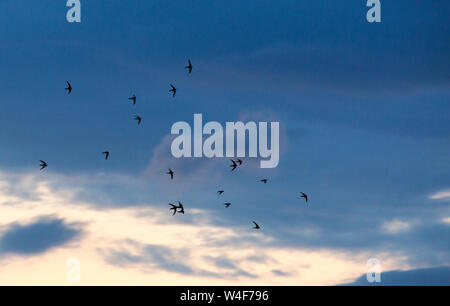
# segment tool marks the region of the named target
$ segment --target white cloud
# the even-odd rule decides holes
[[[448,218],[443,218],[442,221],[443,222],[450,225],[450,217],[446,217]]]
[[[383,231],[384,231],[390,234],[395,234],[403,232],[410,230],[412,226],[412,222],[407,222],[396,219],[393,219],[395,220],[384,222],[381,226]]]
[[[445,190],[445,191],[438,192],[429,196],[430,199],[437,200],[450,200],[450,192],[449,190]]]

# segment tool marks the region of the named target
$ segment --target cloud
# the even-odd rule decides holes
[[[214,58],[208,65],[227,77],[230,82],[235,82],[235,88],[239,87],[239,83],[244,84],[247,88],[252,87],[266,90],[275,88],[288,90],[308,90],[312,88],[318,90],[327,90],[331,89],[336,92],[372,94],[382,92],[401,92],[407,89],[416,89],[433,87],[444,89],[448,88],[450,78],[445,66],[435,58],[424,53],[420,54],[422,61],[413,61],[422,51],[405,54],[401,52],[392,53],[392,49],[387,47],[367,49],[363,46],[344,44],[330,44],[326,42],[316,42],[305,45],[292,42],[274,42],[254,50],[231,53]],[[440,60],[447,64],[449,60],[439,53]],[[434,73],[428,73],[431,69]]]
[[[136,241],[127,241],[121,244],[120,249],[108,249],[99,251],[108,263],[124,268],[129,267],[133,267],[137,268],[144,273],[152,273],[159,271],[171,272],[184,275],[203,277],[209,278],[234,279],[238,277],[256,278],[256,276],[243,270],[231,259],[225,256],[205,256],[204,259],[214,265],[207,270],[199,266],[191,257],[192,250],[187,247],[172,247],[163,245],[147,244],[141,244]]]
[[[225,256],[221,255],[216,257],[210,256],[206,256],[205,259],[213,263],[216,267],[224,269],[228,271],[232,271],[230,276],[229,273],[224,274],[228,277],[235,278],[233,277],[241,276],[251,278],[257,278],[257,276],[253,274],[246,271],[239,267],[239,260],[233,260]]]
[[[162,140],[160,144],[154,149],[152,159],[142,175],[144,177],[158,178],[158,182],[164,176],[169,177],[165,174],[170,167],[175,172],[173,181],[178,183],[178,187],[185,189],[195,185],[216,180],[221,177],[218,171],[213,171],[214,167],[220,163],[220,159],[200,158],[175,158],[171,153],[171,144],[176,135],[167,135]],[[171,182],[171,180],[161,180],[164,182],[159,184],[167,187]],[[222,159],[222,164],[224,163]]]
[[[103,207],[88,197],[81,199],[76,196],[90,182],[96,182],[92,176],[74,178],[55,174],[60,184],[55,185],[42,178],[37,179],[31,174],[22,173],[20,177],[32,178],[29,191],[39,194],[38,199],[31,199],[19,192],[0,192],[0,224],[10,224],[3,229],[2,274],[1,284],[64,284],[68,258],[79,259],[83,269],[82,284],[159,284],[176,285],[209,283],[219,285],[229,285],[238,283],[243,285],[258,284],[276,285],[287,284],[335,284],[365,272],[366,251],[347,253],[323,246],[314,250],[305,245],[285,243],[276,228],[254,232],[248,220],[211,213],[213,209],[200,209],[194,202],[186,206],[187,212],[185,216],[172,217],[165,202],[154,202],[150,200],[133,206],[113,206]],[[36,241],[37,233],[46,234],[45,239],[39,236],[37,246],[18,246],[18,241]],[[127,177],[113,176],[112,187],[120,189],[122,184],[127,182]],[[399,267],[397,262],[387,257],[386,266]],[[77,243],[68,248],[57,247],[68,245],[80,237]],[[18,253],[35,255],[16,259]],[[0,182],[7,181],[9,176],[0,174]],[[274,271],[289,271],[289,275],[283,275]],[[83,223],[83,236],[77,227]],[[19,204],[15,205],[8,204],[12,198]],[[25,223],[17,220],[35,220]],[[26,260],[27,266],[26,271],[23,264]],[[78,185],[77,181],[86,181]],[[27,278],[20,277],[27,273]]]
[[[381,273],[381,283],[369,283],[367,280],[366,275],[361,276],[352,283],[345,284],[345,285],[368,286],[442,286],[450,286],[450,267],[444,266],[445,267],[440,267],[420,269],[416,269],[404,271],[389,271]]]
[[[409,222],[402,221],[397,219],[391,221],[385,222],[381,226],[384,231],[390,234],[395,234],[408,231],[411,227],[413,225]]]
[[[37,177],[33,174],[23,173],[17,176],[30,181],[29,192],[37,194],[37,199],[11,189],[0,189],[0,224],[10,224],[3,231],[23,228],[30,224],[19,220],[40,220],[41,216],[57,214],[48,225],[58,225],[63,236],[68,238],[66,228],[77,229],[76,224],[83,224],[83,235],[79,245],[67,250],[55,247],[49,252],[36,253],[34,265],[52,264],[52,258],[58,257],[64,265],[68,257],[80,258],[84,265],[105,275],[134,275],[137,284],[146,279],[164,278],[163,284],[172,284],[176,277],[176,284],[184,284],[194,281],[200,285],[203,279],[215,284],[227,284],[234,279],[245,285],[253,280],[261,284],[334,284],[365,272],[367,258],[376,257],[381,259],[384,267],[392,269],[412,268],[425,264],[431,266],[445,265],[449,263],[449,243],[430,237],[448,237],[449,225],[437,220],[435,213],[423,214],[420,223],[403,213],[365,214],[366,206],[349,203],[345,209],[341,206],[339,212],[331,215],[327,212],[319,194],[314,198],[317,206],[285,211],[280,207],[267,207],[268,218],[261,203],[234,203],[241,213],[237,215],[224,209],[222,205],[200,205],[196,197],[185,195],[181,198],[185,204],[187,215],[171,217],[166,201],[154,201],[149,192],[144,189],[141,202],[115,206],[104,206],[98,203],[99,195],[81,197],[77,194],[86,194],[86,189],[95,190],[97,176],[70,177],[51,173],[55,184],[47,178]],[[108,188],[96,191],[109,202],[110,197],[120,196],[124,184],[130,189],[134,183],[145,186],[146,182],[127,177],[113,175],[108,187],[117,190],[113,195],[107,193]],[[3,254],[12,262],[2,269],[5,282],[12,279],[21,268],[10,253]],[[254,213],[254,207],[258,207],[264,230],[258,232],[252,231],[248,213]],[[85,283],[103,283],[99,275],[89,275]],[[0,173],[0,185],[7,185],[10,176]],[[380,224],[395,234],[386,235],[387,231],[380,231]],[[288,276],[274,271],[290,271]],[[56,237],[55,241],[63,246],[61,238]],[[212,197],[217,201],[217,194],[213,190]],[[403,223],[411,224],[407,231]],[[327,273],[319,272],[327,266]],[[394,219],[386,222],[388,216]]]
[[[279,270],[275,270],[277,269],[273,270],[272,269],[272,273],[277,276],[289,276],[290,274],[290,273]]]
[[[444,191],[438,192],[433,194],[429,196],[430,199],[435,200],[450,200],[450,191],[446,190]]]
[[[33,255],[45,252],[53,248],[59,247],[67,244],[80,236],[81,232],[75,224],[67,224],[64,219],[61,219],[50,216],[43,216],[32,222],[24,225],[17,223],[7,225],[0,238],[0,255],[4,256],[6,254],[28,255]]]
[[[106,259],[109,263],[123,267],[130,265],[139,264],[144,265],[147,272],[150,272],[154,270],[164,270],[170,272],[174,272],[182,274],[194,274],[194,271],[188,265],[184,264],[189,255],[189,250],[183,249],[178,249],[178,250],[160,245],[143,245],[138,247],[137,254],[133,254],[129,251],[123,250],[107,250],[101,252],[106,252],[105,255]],[[135,241],[135,248],[137,244]]]

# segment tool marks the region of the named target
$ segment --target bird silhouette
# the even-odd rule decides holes
[[[260,229],[260,227],[255,221],[251,221],[253,222],[255,226],[254,225],[253,229]]]
[[[167,170],[170,170],[166,173],[167,175],[168,173],[173,181],[174,173],[170,168]]]
[[[237,165],[235,161],[231,159],[230,159],[232,163],[233,164],[229,166],[233,169],[230,171],[234,171],[236,169]]]
[[[308,196],[304,193],[302,191],[300,197],[305,198],[306,202],[308,202]]]
[[[70,94],[72,90],[72,89],[71,85],[69,81],[66,81],[67,85],[68,86],[64,89],[68,91],[68,94]]]
[[[179,201],[177,201],[179,205],[178,206],[177,208],[180,209],[178,212],[184,214],[184,208],[183,204]]]
[[[175,97],[177,89],[176,89],[174,85],[170,84],[171,88],[169,91],[170,92],[174,93],[173,94],[173,97]]]
[[[136,103],[136,97],[134,94],[132,97],[128,98],[128,99],[133,101],[133,105],[137,104]]]
[[[171,206],[170,210],[173,210],[173,215],[175,215],[177,211],[178,208],[179,207],[171,203],[167,204]]]
[[[188,59],[188,66],[184,67],[187,69],[188,69],[189,74],[191,74],[192,70],[192,65],[190,59]]]
[[[243,161],[241,159],[237,159],[237,163],[239,163],[239,165],[242,165]]]
[[[141,117],[136,115],[134,118],[134,120],[137,120],[138,121],[138,125],[140,125],[142,118]]]
[[[268,179],[262,179],[261,182],[263,182],[265,185],[267,183]]]
[[[217,191],[218,195],[220,195],[224,193],[224,190],[221,190]]]
[[[42,170],[48,166],[47,163],[42,160],[40,160],[41,164],[39,165],[41,166],[40,170]]]
[[[109,156],[109,151],[106,151],[101,153],[105,155],[105,160],[108,160]]]
[[[224,203],[224,206],[227,208],[232,204],[230,203]]]

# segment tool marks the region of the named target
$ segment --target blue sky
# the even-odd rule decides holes
[[[450,122],[449,118],[450,42],[449,4],[438,1],[382,1],[382,24],[367,23],[365,1],[234,1],[205,3],[198,1],[82,1],[82,23],[67,23],[65,1],[42,1],[5,0],[0,3],[0,166],[5,220],[0,219],[0,260],[20,261],[45,253],[45,258],[35,257],[37,262],[44,262],[58,249],[83,250],[93,230],[88,226],[122,209],[141,212],[140,220],[159,208],[165,212],[168,202],[181,200],[187,208],[186,218],[173,221],[169,212],[157,222],[176,222],[176,226],[213,226],[238,231],[251,227],[251,219],[262,224],[262,236],[220,237],[227,246],[352,254],[364,268],[337,275],[335,279],[314,280],[315,266],[310,262],[311,278],[282,277],[286,273],[274,264],[273,270],[282,284],[349,283],[364,273],[366,259],[382,255],[387,270],[432,268],[449,266],[450,206]],[[280,163],[276,169],[259,169],[255,160],[246,159],[236,173],[230,173],[227,159],[174,160],[170,154],[170,128],[175,121],[193,121],[193,113],[202,113],[205,121],[279,121],[281,130]],[[220,274],[212,268],[169,265],[179,252],[131,233],[120,242],[110,244],[95,253],[100,261],[123,268],[146,272],[150,269],[168,273],[183,284],[186,275],[200,282]],[[226,277],[265,285],[270,277],[248,262],[233,253],[212,258],[192,251],[192,261],[205,260],[232,271]],[[64,202],[71,207],[78,205],[92,212],[93,220],[78,219],[67,214]],[[47,200],[62,204],[20,215],[23,208]],[[169,166],[175,171],[176,179],[170,183],[164,173]],[[183,68],[190,57],[195,69],[189,76]],[[179,88],[175,100],[168,93],[170,82]],[[301,190],[311,196],[308,207],[298,196]],[[27,239],[41,245],[32,250],[16,244],[27,244]],[[66,79],[74,88],[70,97],[64,90]],[[40,158],[50,165],[43,173],[39,172]],[[140,128],[132,118],[136,113],[144,118]],[[126,99],[134,93],[138,99],[135,107]],[[111,151],[110,161],[105,162],[100,152]],[[222,208],[225,201],[233,202],[232,210]],[[214,193],[219,189],[227,190],[222,199]],[[262,186],[258,179],[269,177],[269,184]],[[114,233],[104,232],[105,237],[114,241]],[[221,243],[207,239],[212,249]],[[174,255],[170,258],[161,257],[162,253]]]

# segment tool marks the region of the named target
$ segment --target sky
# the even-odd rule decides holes
[[[382,1],[382,23],[367,23],[365,0],[209,1],[81,0],[82,23],[67,23],[66,0],[2,0],[0,10],[0,285],[316,285],[367,284],[368,259],[375,258],[381,263],[382,284],[449,284],[448,271],[450,264],[450,21],[450,3],[435,0]],[[228,158],[175,158],[170,154],[171,126],[178,121],[193,122],[194,113],[202,113],[204,122],[280,121],[280,163],[275,169],[260,169],[258,159],[243,158],[243,165],[231,173]],[[183,203],[187,214],[172,216],[167,203]],[[68,277],[76,261],[81,276],[76,281]],[[178,88],[175,99],[169,94],[169,83]],[[191,75],[184,68],[190,58],[194,67]],[[69,96],[64,89],[68,79],[74,89]],[[176,173],[172,182],[165,173],[169,167]],[[40,172],[39,160],[46,160],[48,167]],[[138,127],[132,116],[139,115],[144,119]],[[308,205],[299,196],[302,191],[309,195]],[[259,231],[252,230],[253,219],[262,227]],[[128,99],[133,93],[138,97],[135,106]],[[109,160],[105,161],[102,152],[110,151]],[[232,202],[226,210],[222,203]],[[267,185],[259,181],[268,177]]]

